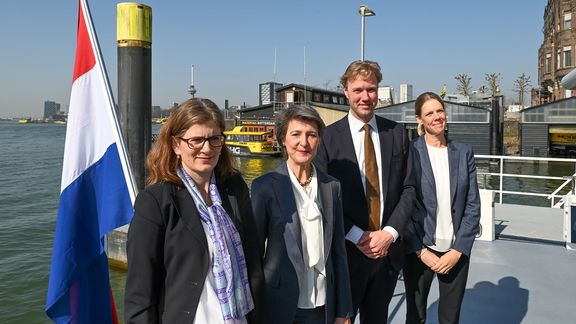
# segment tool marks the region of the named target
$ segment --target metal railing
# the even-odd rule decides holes
[[[498,188],[492,188],[499,196],[499,204],[502,204],[503,199],[503,195],[510,195],[529,196],[544,197],[550,200],[550,208],[560,208],[563,206],[565,193],[563,194],[559,193],[569,184],[572,184],[571,190],[574,194],[574,183],[576,175],[576,159],[558,158],[525,157],[511,156],[486,155],[475,155],[477,162],[486,160],[492,163],[497,163],[499,167],[499,172],[482,172],[478,171],[477,174],[482,178],[484,188],[487,188],[487,177],[499,177]],[[570,174],[562,176],[529,175],[525,174],[504,173],[506,161],[539,163],[548,162],[553,162],[574,163],[574,171]],[[549,193],[544,193],[546,186],[539,187],[544,189],[538,190],[538,192],[530,191],[518,191],[504,190],[504,178],[531,179],[535,179],[545,181],[563,181],[561,185]],[[558,202],[556,204],[556,198],[559,198]]]

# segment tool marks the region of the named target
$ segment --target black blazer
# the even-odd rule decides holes
[[[397,241],[391,245],[388,256],[389,260],[396,270],[401,270],[404,261],[403,238],[415,201],[415,184],[409,142],[404,126],[393,121],[381,117],[375,116],[377,124],[381,150],[381,180],[383,195],[382,226],[392,226],[400,235]],[[314,162],[317,167],[338,179],[342,186],[344,216],[345,234],[355,225],[363,230],[369,230],[368,217],[368,207],[348,121],[348,115],[327,127]],[[347,241],[347,248],[349,260],[368,259],[351,242]],[[349,262],[350,272],[354,272],[356,266],[360,266],[358,262]]]
[[[193,323],[205,280],[211,268],[206,237],[194,200],[185,188],[179,188],[174,184],[162,182],[150,187],[140,193],[135,202],[135,213],[129,228],[127,245],[128,267],[125,295],[125,323]],[[255,239],[255,228],[249,196],[248,187],[240,175],[234,175],[222,183],[217,184],[224,208],[231,218],[241,236],[255,308],[248,316],[249,323],[260,322],[262,272]]]
[[[302,249],[301,226],[286,162],[283,162],[277,169],[258,178],[252,184],[252,199],[265,278],[265,323],[293,323],[299,296],[299,285],[305,267]],[[344,241],[340,185],[337,180],[321,172],[317,172],[318,186],[318,197],[321,202],[321,207],[324,235],[324,255],[326,262],[326,323],[333,323],[335,317],[352,317],[352,306],[346,253]]]

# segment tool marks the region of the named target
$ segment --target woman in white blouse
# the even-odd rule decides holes
[[[265,323],[347,323],[352,314],[351,298],[344,235],[340,184],[336,179],[317,170],[312,163],[316,153],[325,125],[316,111],[309,106],[296,106],[285,109],[276,119],[277,140],[281,145],[288,160],[273,171],[253,180],[251,195],[264,273],[264,295]]]
[[[467,280],[470,255],[475,236],[479,229],[480,211],[480,201],[477,183],[474,154],[470,145],[448,139],[445,134],[447,122],[444,101],[436,94],[429,91],[420,95],[415,102],[416,119],[419,124],[418,131],[420,136],[412,142],[414,167],[417,183],[417,193],[418,203],[413,218],[411,234],[406,235],[407,258],[403,272],[406,291],[406,305],[407,310],[406,323],[426,323],[426,316],[428,294],[434,277],[438,277],[439,293],[438,323],[458,323]]]

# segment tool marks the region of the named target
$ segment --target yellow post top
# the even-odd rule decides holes
[[[126,2],[117,4],[117,37],[118,45],[121,46],[121,44],[127,45],[127,43],[140,44],[144,46],[148,46],[151,44],[152,32],[152,11],[150,6],[138,3]]]

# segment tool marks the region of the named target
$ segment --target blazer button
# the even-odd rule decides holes
[[[198,282],[191,282],[191,285],[196,286],[198,285]]]

